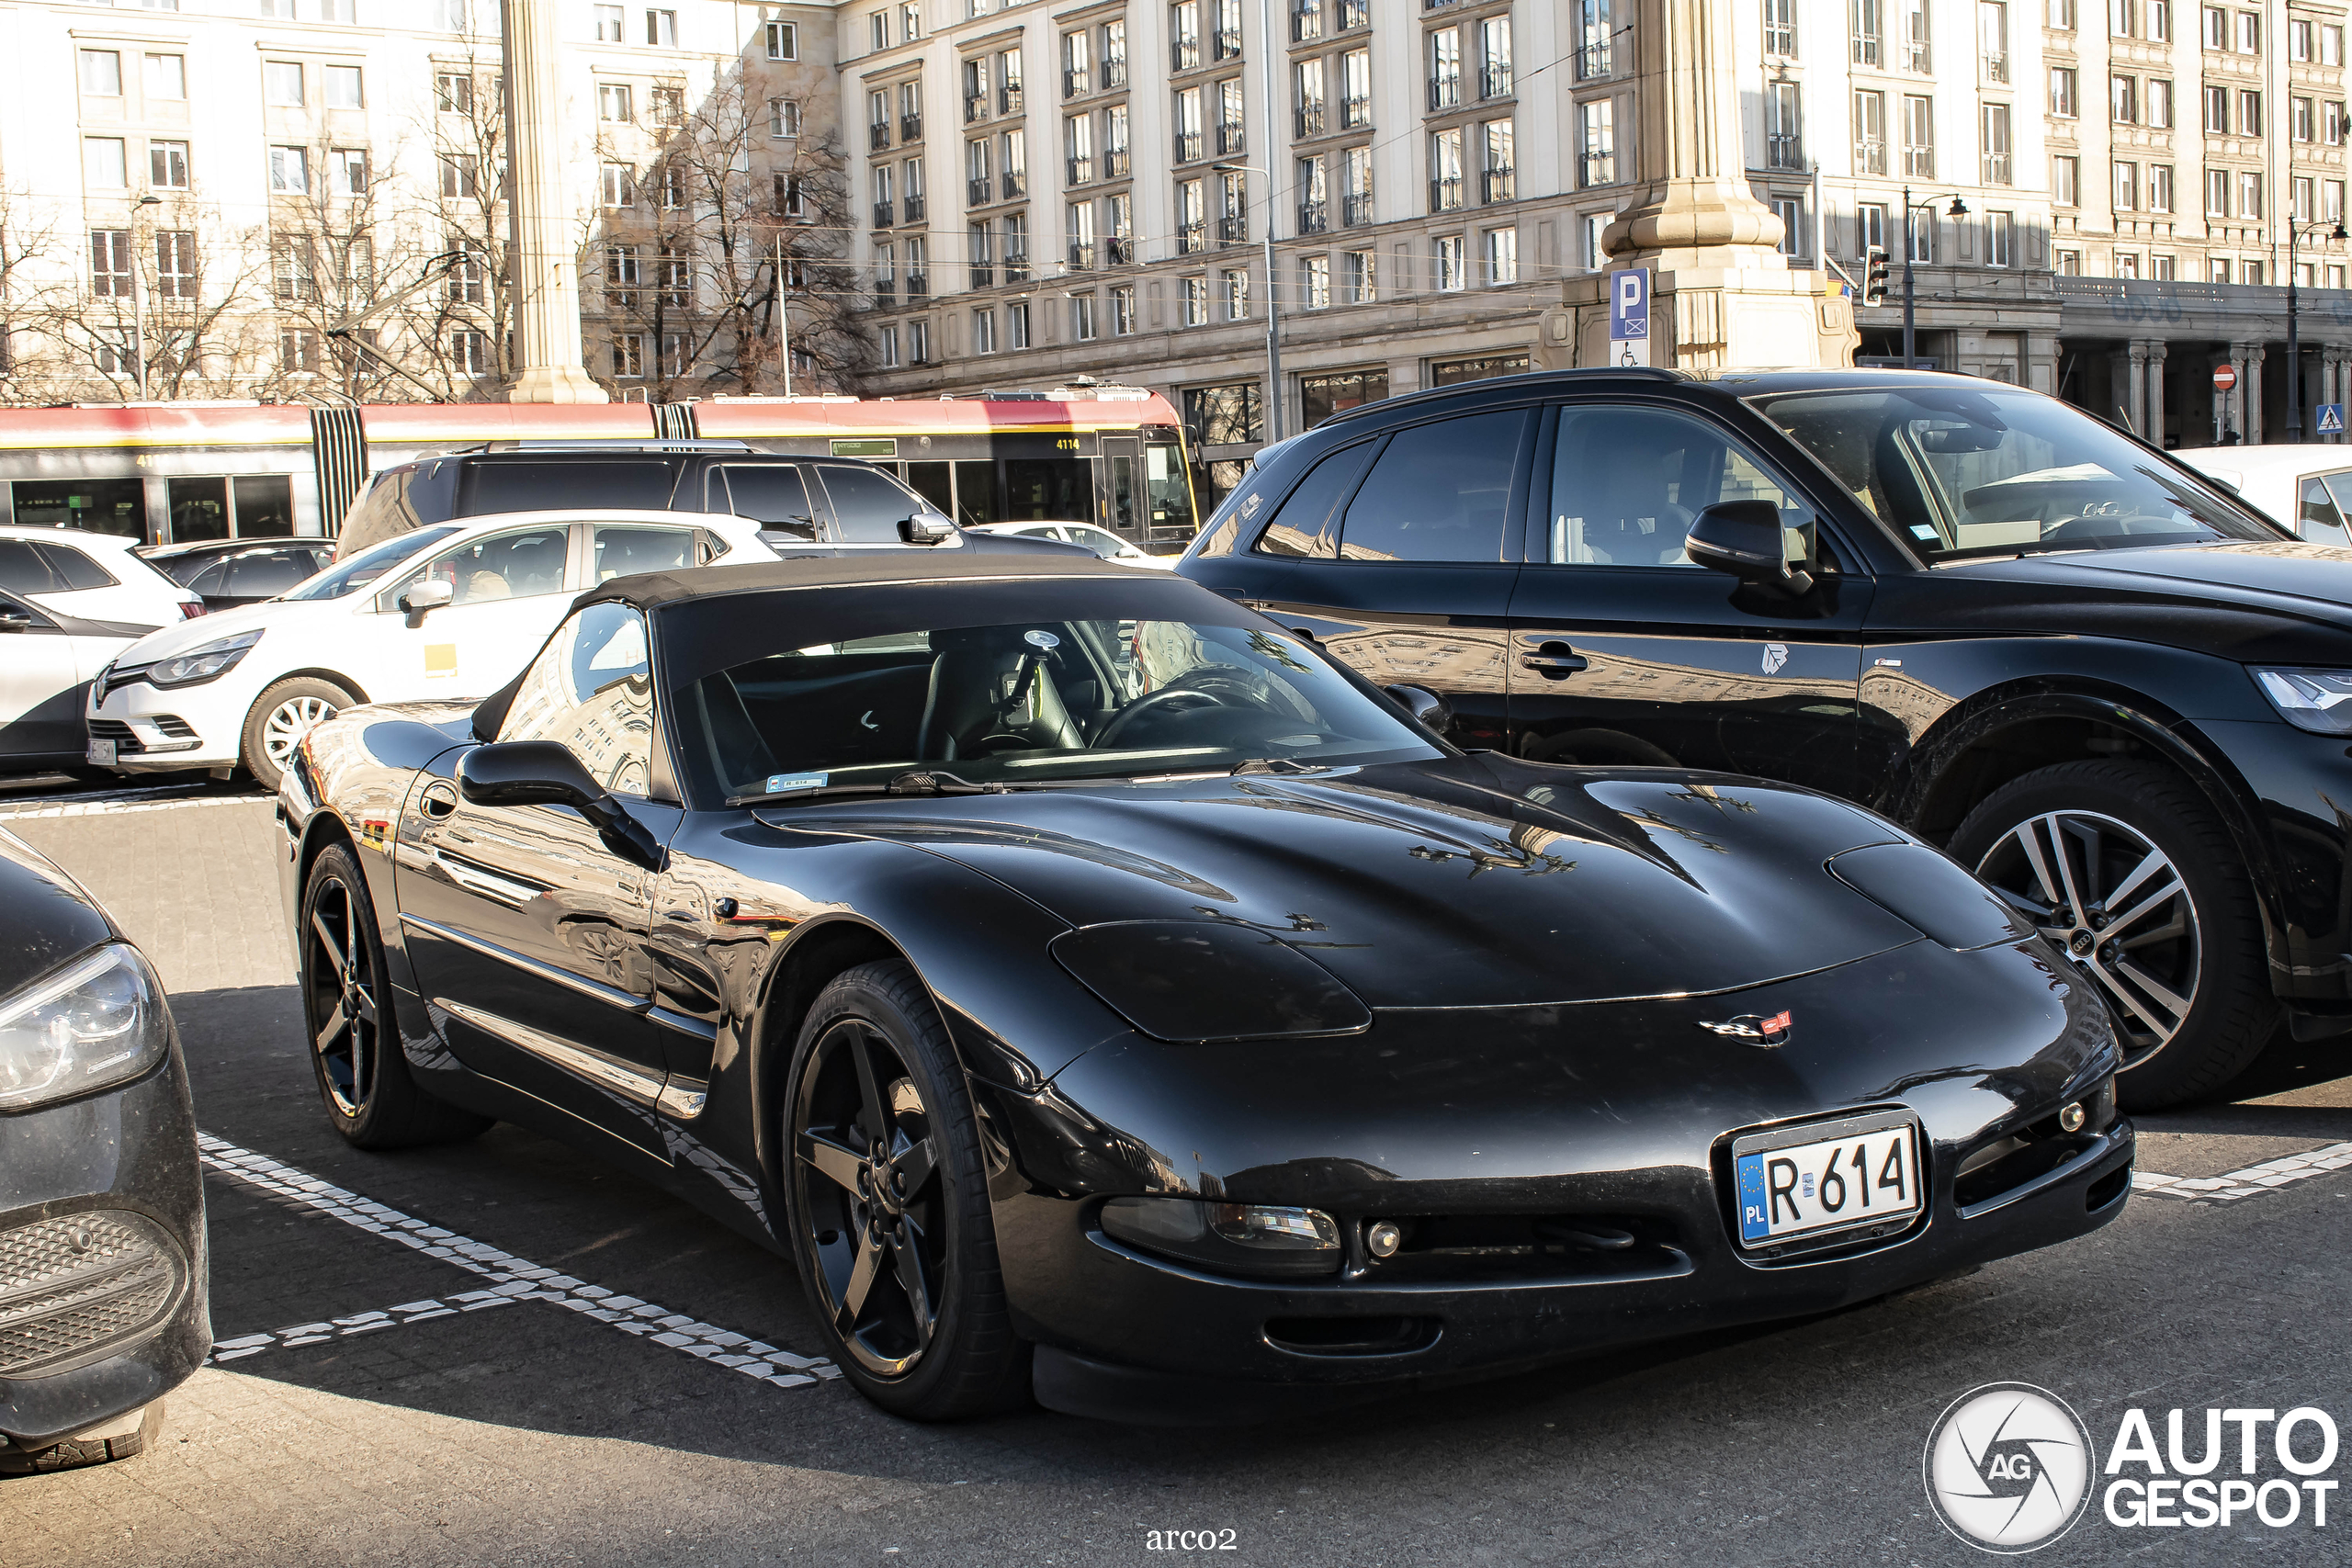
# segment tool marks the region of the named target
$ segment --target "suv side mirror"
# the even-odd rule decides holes
[[[650,870],[661,869],[662,849],[649,831],[590,774],[568,747],[555,741],[515,741],[481,745],[462,755],[457,768],[459,791],[469,804],[489,807],[547,805],[571,807],[598,829],[601,840],[613,853]]]
[[[899,523],[899,531],[903,543],[921,545],[935,545],[956,536],[957,528],[954,522],[944,514],[923,510]]]
[[[428,579],[415,583],[402,592],[398,602],[399,607],[412,616],[420,616],[429,610],[448,606],[454,596],[453,585],[445,580]]]
[[[1807,593],[1815,584],[1812,543],[1803,532],[1783,528],[1779,510],[1770,501],[1752,499],[1717,502],[1702,511],[1692,525],[1685,543],[1686,553],[1694,563],[1792,594]]]
[[[1447,733],[1453,725],[1453,714],[1451,704],[1444,696],[1423,687],[1408,684],[1394,684],[1384,688],[1386,694],[1403,707],[1410,717],[1427,728],[1442,736]]]

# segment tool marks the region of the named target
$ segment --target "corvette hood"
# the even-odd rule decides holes
[[[1263,933],[1312,957],[1374,1007],[1467,1007],[1583,1001],[1726,991],[1826,968],[1920,940],[1920,931],[1830,874],[1824,862],[1843,850],[1903,839],[1883,820],[1826,797],[1768,784],[1663,770],[1603,771],[1529,764],[1489,754],[1305,776],[1256,776],[855,806],[828,803],[765,814],[779,828],[897,840],[948,857],[1008,885],[1077,927],[1133,920],[1207,920]]]

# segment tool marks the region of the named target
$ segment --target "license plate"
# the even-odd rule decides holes
[[[1735,1141],[1733,1156],[1741,1243],[1749,1247],[1905,1219],[1923,1208],[1916,1126],[1906,1115],[1878,1115],[1745,1136]]]
[[[112,739],[89,740],[86,761],[90,765],[111,766],[116,765],[118,741]]]

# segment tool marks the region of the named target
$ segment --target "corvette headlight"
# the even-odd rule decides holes
[[[114,942],[0,1000],[0,1112],[20,1111],[129,1082],[151,1070],[165,1055],[171,1029],[163,987],[142,956],[128,944]]]
[[[1255,929],[1206,921],[1136,920],[1082,927],[1056,938],[1047,950],[1064,969],[1141,1032],[1165,1042],[1197,1043],[1282,1037],[1357,1034],[1370,1027],[1373,1014],[1346,985],[1298,949]]]
[[[2273,668],[2252,670],[2256,682],[2284,719],[2301,729],[2325,735],[2352,735],[2352,670]]]
[[[181,687],[212,681],[234,667],[263,635],[258,629],[201,645],[184,653],[161,660],[150,667],[146,679],[156,687]]]

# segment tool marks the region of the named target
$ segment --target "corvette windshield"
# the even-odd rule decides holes
[[[419,529],[398,536],[311,578],[279,597],[286,600],[322,600],[339,598],[374,583],[379,578],[421,550],[458,531],[453,527]]]
[[[2215,486],[2124,438],[2109,426],[2052,399],[2021,392],[1959,387],[1910,386],[1881,390],[1812,392],[1754,399],[1755,407],[1815,457],[1865,507],[1932,559],[2233,540],[2276,541],[2285,536]]]
[[[725,798],[872,793],[913,771],[948,774],[955,784],[1003,785],[1250,768],[1278,773],[1435,754],[1434,750],[1302,640],[1266,628],[1159,620],[1042,619],[945,629],[910,629],[773,653],[704,675],[676,694],[686,764]]]

